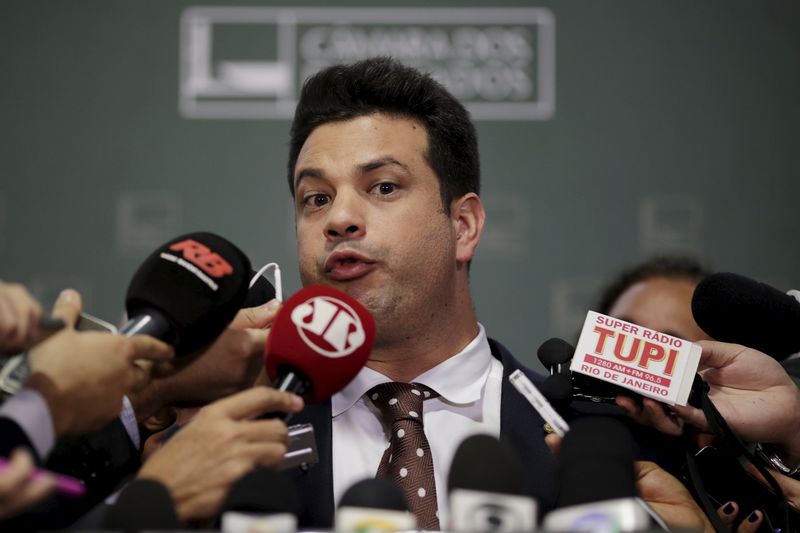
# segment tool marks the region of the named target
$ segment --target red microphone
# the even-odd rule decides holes
[[[318,403],[326,400],[347,385],[357,374],[366,362],[375,339],[375,322],[368,310],[355,299],[344,293],[325,285],[313,285],[304,288],[285,301],[273,322],[265,350],[265,368],[276,389],[289,391],[302,395],[307,403]]]

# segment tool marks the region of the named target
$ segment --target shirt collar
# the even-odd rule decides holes
[[[412,381],[426,385],[437,392],[443,400],[455,404],[468,404],[480,400],[485,383],[491,368],[492,355],[483,326],[479,324],[479,333],[462,351],[422,374]],[[368,391],[376,385],[390,381],[386,376],[365,366],[346,387],[332,397],[332,415],[335,417],[348,410]]]

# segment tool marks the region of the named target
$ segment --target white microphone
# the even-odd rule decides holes
[[[662,520],[644,501],[637,497],[634,469],[634,442],[629,430],[619,421],[604,417],[585,417],[573,422],[561,445],[558,465],[560,488],[557,509],[549,513],[543,521],[544,529],[552,531],[586,532],[607,531],[632,532],[652,529],[655,524],[665,531],[669,530]]]
[[[449,474],[448,485],[450,504],[450,530],[458,532],[513,532],[520,533],[534,530],[536,526],[537,502],[531,497],[524,494],[520,464],[512,449],[494,437],[487,435],[473,435],[462,442],[455,454]]]

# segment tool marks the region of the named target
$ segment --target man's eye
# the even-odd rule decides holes
[[[303,201],[304,205],[308,207],[321,207],[327,204],[330,200],[327,194],[313,194],[305,197]]]
[[[394,183],[389,183],[383,182],[385,183],[379,183],[376,187],[378,194],[383,195],[387,195],[391,194],[396,191],[397,187]]]

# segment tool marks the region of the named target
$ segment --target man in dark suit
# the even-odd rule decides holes
[[[303,284],[326,283],[355,297],[371,311],[377,323],[376,342],[366,366],[352,382],[325,405],[308,407],[297,419],[315,423],[321,463],[297,477],[307,507],[300,524],[309,527],[330,527],[335,502],[353,482],[380,473],[393,479],[402,487],[422,529],[437,529],[448,524],[445,479],[458,443],[473,433],[489,433],[513,445],[523,462],[531,494],[538,499],[541,511],[551,508],[555,499],[554,460],[544,444],[543,420],[508,383],[508,375],[521,366],[501,344],[489,338],[477,319],[470,292],[468,270],[483,229],[485,214],[479,194],[479,159],[475,130],[464,107],[444,88],[428,76],[384,57],[326,69],[306,81],[292,124],[288,179],[294,199],[300,272]],[[540,378],[525,370],[536,381]]]

